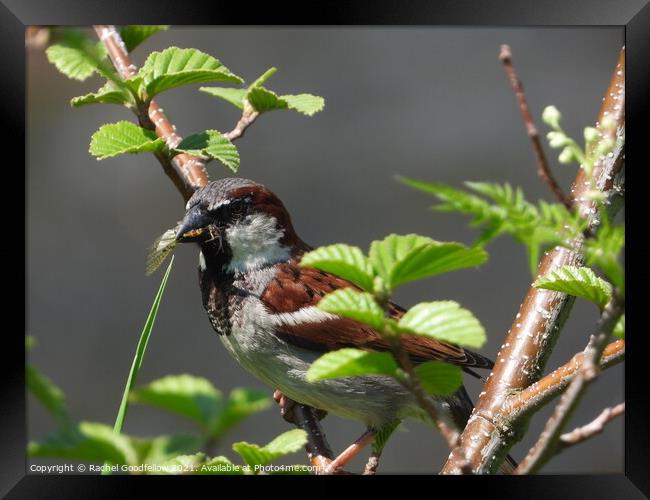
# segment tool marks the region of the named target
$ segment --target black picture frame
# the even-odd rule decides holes
[[[297,2],[282,2],[282,8],[252,9],[245,3],[207,1],[177,2],[166,0],[129,2],[18,0],[3,0],[0,11],[3,83],[0,87],[3,115],[10,135],[5,135],[14,145],[25,139],[25,65],[24,28],[29,25],[89,25],[94,23],[139,24],[289,25],[403,25],[616,26],[625,27],[626,51],[626,119],[628,123],[626,154],[636,166],[642,167],[645,138],[641,121],[650,101],[650,7],[646,0],[555,0],[542,2],[531,0],[446,0],[442,1],[416,0],[401,3],[388,0],[326,2],[310,5]],[[643,498],[650,495],[650,432],[648,428],[650,395],[644,380],[644,349],[641,344],[645,331],[633,328],[626,360],[625,473],[620,475],[502,477],[465,478],[470,488],[465,493],[504,498]],[[10,498],[73,497],[91,494],[96,497],[120,495],[129,486],[143,486],[145,482],[132,477],[50,476],[26,475],[25,363],[23,338],[15,329],[7,326],[4,334],[2,393],[0,419],[0,493]],[[627,323],[634,325],[641,314],[635,306],[643,300],[644,271],[626,275],[628,287],[639,286],[639,292],[628,293]],[[632,168],[632,194],[625,216],[642,218],[645,212],[634,195],[636,174]],[[464,479],[438,476],[418,476],[411,479],[431,484],[418,494],[430,494],[440,481],[459,481]],[[627,250],[643,249],[640,234],[628,233]],[[6,208],[6,222],[15,219],[19,204]],[[20,179],[10,180],[5,176],[5,186],[18,190]],[[14,163],[5,162],[5,172],[19,172]],[[382,484],[393,477],[377,476],[372,483]],[[626,263],[626,269],[636,269],[633,255]],[[187,487],[177,478],[166,483]],[[7,295],[17,297],[12,287],[6,285]],[[6,325],[13,309],[7,306],[5,316]],[[291,481],[314,481],[303,477]],[[350,481],[331,477],[327,481]],[[632,228],[643,227],[640,219]],[[23,178],[27,197],[27,179]]]

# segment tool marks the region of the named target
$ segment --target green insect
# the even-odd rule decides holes
[[[175,228],[169,229],[156,239],[151,247],[146,259],[146,276],[153,274],[173,251],[177,243],[176,238],[177,225]]]

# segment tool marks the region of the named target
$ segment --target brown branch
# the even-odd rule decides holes
[[[524,390],[539,379],[554,344],[573,303],[574,298],[558,292],[535,288],[531,285],[526,294],[497,358],[496,364],[486,383],[472,415],[461,436],[460,443],[452,452],[441,472],[447,474],[463,474],[463,464],[470,461],[472,472],[482,474],[497,470],[511,446],[521,438],[526,422],[522,417],[513,429],[512,422],[503,422],[502,412],[509,396],[514,392]],[[598,123],[606,116],[612,117],[618,126],[614,134],[621,134],[624,127],[624,95],[625,53],[623,48],[619,55],[618,61],[599,113]],[[581,265],[583,261],[581,254],[582,239],[578,239],[571,250],[563,247],[556,247],[544,255],[538,267],[538,274],[541,275],[565,265]],[[612,188],[614,179],[622,167],[623,151],[619,147],[611,156],[601,158],[594,167],[592,175],[597,189],[608,193]],[[572,201],[594,228],[598,223],[596,202],[584,195],[592,188],[582,167],[578,172],[571,191]]]
[[[502,411],[503,417],[509,419],[522,417],[531,412],[535,412],[565,390],[581,369],[584,358],[584,351],[574,355],[569,361],[520,392],[509,397]],[[625,357],[625,340],[618,340],[609,344],[604,350],[600,365],[603,368],[608,368],[622,362]]]
[[[600,433],[604,430],[605,426],[617,417],[623,415],[625,411],[625,403],[621,403],[613,408],[605,408],[598,417],[588,424],[577,428],[568,433],[560,435],[560,444],[557,451],[560,451],[580,443]]]
[[[170,160],[165,154],[155,154],[165,172],[171,179],[183,197],[186,202],[195,190],[206,185],[209,180],[205,164],[197,157],[183,153],[176,156]],[[120,36],[113,25],[96,25],[94,28],[99,38],[103,43],[114,66],[120,76],[126,80],[137,73],[137,68],[132,61]],[[162,109],[155,101],[151,100],[148,105],[135,110],[140,124],[144,128],[154,130],[159,137],[163,138],[170,148],[176,147],[183,138],[176,132],[176,128],[165,115]]]
[[[195,191],[208,183],[209,177],[204,163],[200,158],[182,153],[171,159],[162,154],[155,154],[163,168],[183,197],[186,202]],[[320,469],[324,469],[333,456],[313,408],[296,403],[294,411],[296,425],[306,431],[308,436],[307,452],[311,463]],[[137,74],[137,68],[130,57],[123,41],[113,25],[95,25],[94,28],[97,35],[106,48],[114,67],[123,79],[127,79]],[[148,106],[134,110],[142,127],[152,130],[171,147],[176,147],[183,138],[177,133],[176,128],[166,116],[161,107],[152,99]],[[260,113],[249,111],[245,112],[233,130],[225,135],[232,141],[242,136],[246,128],[251,125]]]
[[[527,474],[536,472],[553,456],[558,453],[558,444],[563,431],[585,393],[588,386],[597,376],[599,372],[599,360],[618,320],[624,311],[624,304],[621,298],[615,292],[613,298],[603,312],[597,326],[596,334],[591,336],[590,340],[584,352],[584,360],[581,368],[567,389],[544,428],[539,439],[516,469],[514,474]]]
[[[247,105],[245,105],[244,110],[240,119],[237,123],[234,129],[224,134],[225,137],[232,141],[242,137],[247,127],[249,127],[256,119],[260,113],[254,110]]]
[[[518,77],[512,62],[512,54],[509,45],[501,45],[499,57],[503,65],[511,85],[515,93],[523,120],[526,127],[527,133],[531,141],[538,168],[538,174],[549,187],[559,201],[570,209],[572,204],[570,199],[566,195],[555,179],[551,171],[542,146],[538,131],[529,110],[522,83]]]

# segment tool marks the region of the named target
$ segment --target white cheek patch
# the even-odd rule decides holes
[[[231,272],[238,273],[258,269],[263,266],[288,260],[290,256],[290,249],[278,243],[284,234],[284,230],[277,229],[276,218],[260,213],[246,216],[243,220],[226,229],[226,238],[232,253],[232,257],[226,269]]]

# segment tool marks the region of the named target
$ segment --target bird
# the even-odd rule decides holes
[[[276,399],[289,400],[312,407],[317,410],[360,422],[366,426],[366,433],[355,443],[369,443],[368,437],[391,432],[404,418],[430,420],[411,392],[392,377],[380,375],[355,376],[308,382],[306,374],[311,364],[323,354],[347,347],[376,351],[389,351],[389,346],[380,333],[367,325],[320,310],[316,305],[328,293],[347,287],[360,290],[355,284],[334,274],[300,264],[301,257],[313,249],[297,235],[288,211],[280,199],[264,185],[247,179],[229,177],[212,181],[195,191],[187,203],[185,215],[176,230],[176,242],[199,245],[199,283],[203,304],[211,324],[226,349],[240,365],[254,376],[278,391]],[[491,369],[494,363],[488,358],[464,348],[422,336],[402,335],[400,339],[413,365],[432,360],[444,361],[458,366],[471,375],[478,376],[473,369]],[[462,385],[453,395],[431,397],[441,418],[454,428],[463,430],[474,406]],[[396,320],[407,311],[390,301],[387,313]],[[349,458],[349,453],[336,463],[339,469]],[[377,460],[382,448],[378,446],[373,449]],[[504,470],[511,471],[512,464],[505,462]]]

